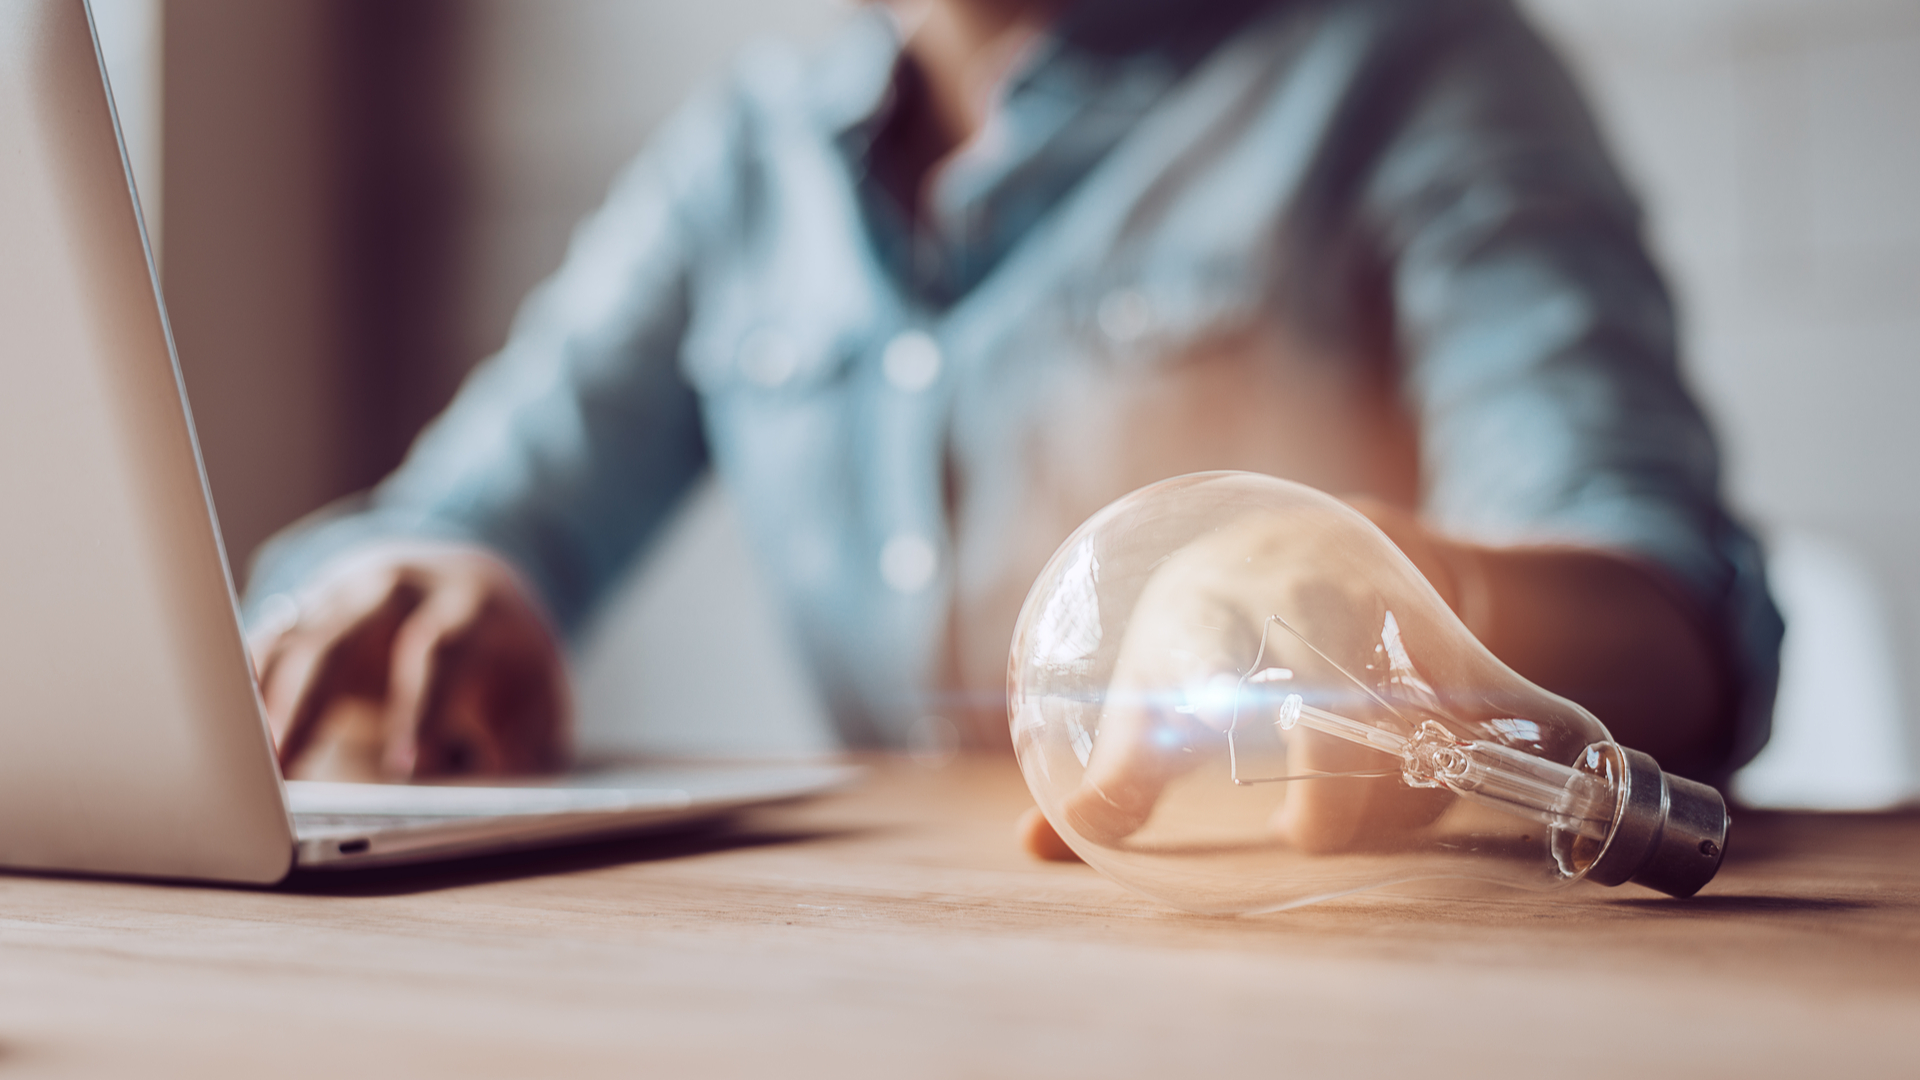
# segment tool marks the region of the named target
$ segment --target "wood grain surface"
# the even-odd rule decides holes
[[[759,812],[722,832],[296,882],[270,892],[0,875],[0,1076],[667,1076],[1112,1077],[1321,1076],[1920,1076],[1920,816],[1738,815],[1722,876],[1691,902],[1587,885],[1559,896],[1453,887],[1361,896],[1263,917],[1196,918],[1136,898],[1083,867],[1031,862],[1013,847],[1010,826],[1028,799],[1009,760],[961,760],[941,769],[882,759],[861,789],[811,804]]]

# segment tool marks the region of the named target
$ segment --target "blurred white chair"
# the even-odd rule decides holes
[[[584,755],[641,754],[685,758],[775,758],[815,756],[836,751],[839,745],[825,708],[796,655],[773,597],[761,581],[729,502],[718,484],[708,480],[693,494],[639,570],[620,586],[582,642],[574,660],[578,750]]]
[[[1914,800],[1920,793],[1914,758],[1915,732],[1903,708],[1896,644],[1882,591],[1869,568],[1842,545],[1821,536],[1787,532],[1771,538],[1768,568],[1773,592],[1787,623],[1772,739],[1759,757],[1735,776],[1731,792],[1739,802],[1755,807],[1842,810],[1882,809]]]

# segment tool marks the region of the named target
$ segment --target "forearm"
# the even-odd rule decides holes
[[[1658,568],[1613,553],[1573,548],[1497,548],[1442,542],[1454,577],[1451,601],[1475,635],[1506,663],[1528,679],[1593,711],[1621,742],[1650,754],[1671,771],[1699,775],[1715,766],[1729,739],[1732,720],[1727,676],[1704,623]]]
[[[1654,756],[1666,769],[1698,776],[1715,768],[1730,736],[1733,717],[1730,680],[1704,619],[1657,567],[1611,552],[1563,546],[1500,547],[1468,544],[1438,536],[1413,515],[1371,499],[1351,500],[1411,558],[1480,641],[1522,676],[1595,712],[1619,741]]]

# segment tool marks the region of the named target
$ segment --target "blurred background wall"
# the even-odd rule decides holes
[[[165,286],[225,533],[237,567],[274,528],[383,474],[473,363],[500,344],[520,294],[559,262],[568,230],[664,114],[751,36],[818,37],[844,9],[832,0],[707,0],[702,5],[581,0],[96,0],[150,216],[162,235]],[[1772,540],[1778,586],[1792,623],[1779,745],[1741,782],[1758,801],[1876,804],[1910,793],[1920,768],[1920,685],[1901,676],[1920,667],[1920,287],[1920,5],[1900,0],[1526,0],[1582,76],[1650,210],[1650,229],[1685,309],[1689,370],[1725,440],[1734,501]],[[587,745],[689,752],[783,752],[827,746],[826,731],[745,558],[722,495],[705,490],[581,652]]]

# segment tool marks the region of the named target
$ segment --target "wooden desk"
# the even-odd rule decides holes
[[[1695,901],[1667,901],[1631,887],[1551,897],[1505,892],[1441,899],[1365,896],[1258,918],[1208,919],[1160,910],[1081,867],[1035,864],[1012,849],[1009,826],[1027,799],[1010,762],[961,762],[941,771],[885,762],[860,792],[759,815],[728,835],[605,846],[255,891],[0,876],[0,1075],[549,1076],[1469,1076],[1920,1076],[1920,816],[1741,815],[1723,874]]]

